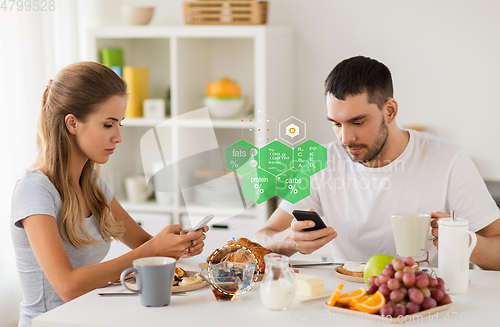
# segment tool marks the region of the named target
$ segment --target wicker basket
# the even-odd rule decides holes
[[[190,1],[184,3],[185,23],[197,25],[255,25],[266,24],[267,20],[267,1]]]

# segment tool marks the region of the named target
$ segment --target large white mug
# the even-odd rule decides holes
[[[473,232],[469,231],[469,221],[461,218],[442,218],[438,220],[439,227],[438,230],[439,239],[438,250],[438,272],[440,276],[445,282],[445,287],[450,294],[459,294],[467,291],[469,282],[469,259],[473,250],[477,243],[477,235]],[[471,243],[469,246],[469,234],[471,238]]]
[[[420,257],[425,255],[426,242],[432,240],[428,238],[430,226],[431,218],[430,214],[406,213],[391,214],[391,218],[397,254],[402,257]]]
[[[125,179],[125,183],[128,200],[133,203],[137,203],[146,201],[148,197],[152,195],[153,191],[149,189],[144,176],[135,176],[133,177],[129,177]]]

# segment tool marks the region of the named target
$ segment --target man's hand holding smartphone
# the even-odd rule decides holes
[[[334,239],[339,234],[331,227],[327,227],[317,213],[312,210],[307,211],[295,210],[293,213],[295,219],[292,220],[290,231],[292,240],[297,251],[303,254],[308,254],[312,253]]]

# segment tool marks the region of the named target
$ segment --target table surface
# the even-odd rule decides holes
[[[261,303],[259,289],[260,283],[256,283],[251,291],[237,297],[232,302],[217,302],[209,287],[189,292],[182,296],[173,296],[169,306],[156,308],[144,307],[140,304],[139,297],[98,297],[97,292],[121,292],[126,290],[121,286],[112,286],[90,292],[42,315],[33,320],[33,327],[62,326],[68,327],[101,326],[194,326],[198,324],[205,326],[235,325],[240,326],[323,326],[335,324],[335,326],[379,325],[387,323],[367,317],[359,317],[331,312],[325,306],[325,299],[306,303],[294,302],[288,311],[269,311]],[[452,295],[453,304],[450,309],[422,317],[419,321],[407,322],[412,325],[425,326],[445,325],[454,326],[498,326],[500,322],[500,272],[477,270],[470,270],[470,286],[468,292],[458,295]],[[366,285],[342,280],[335,275],[333,266],[321,266],[322,267],[299,268],[300,273],[310,274],[318,276],[325,282],[325,289],[332,292],[341,281],[345,284],[343,292],[353,291]],[[187,270],[198,270],[199,257],[179,261],[178,265]]]

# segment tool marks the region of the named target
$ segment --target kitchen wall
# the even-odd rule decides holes
[[[500,47],[498,11],[500,13],[500,2],[484,0],[473,1],[458,0],[424,0],[414,1],[380,0],[376,1],[364,0],[339,1],[323,0],[308,1],[294,0],[271,0],[271,23],[294,25],[296,32],[296,100],[296,116],[303,118],[309,126],[309,137],[324,142],[335,138],[325,118],[323,83],[330,70],[342,59],[361,54],[378,59],[387,65],[392,71],[396,98],[399,104],[399,125],[420,124],[428,126],[428,132],[461,145],[472,158],[485,179],[500,180],[500,154],[497,150],[500,141],[498,93],[500,89],[500,62],[498,58]]]
[[[473,159],[484,179],[500,180],[500,152],[496,151],[500,140],[500,129],[496,126],[500,120],[497,97],[500,87],[500,39],[498,35],[500,22],[497,18],[500,7],[500,2],[485,0],[414,0],[270,0],[269,25],[292,25],[295,31],[295,111],[297,118],[304,120],[308,127],[308,137],[322,143],[336,139],[326,118],[323,91],[323,82],[333,67],[343,59],[357,55],[369,56],[385,63],[392,71],[396,98],[400,109],[398,121],[399,126],[419,124],[427,127],[428,132],[461,145]],[[182,0],[147,1],[159,7],[151,24],[183,24]],[[114,23],[121,23],[121,17],[107,18]],[[124,0],[120,3],[139,3]]]

